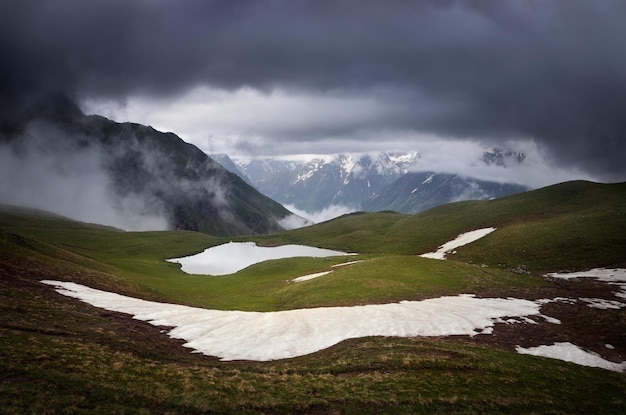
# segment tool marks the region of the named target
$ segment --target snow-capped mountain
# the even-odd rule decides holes
[[[383,210],[393,210],[404,213],[415,213],[443,203],[472,199],[491,199],[528,190],[527,186],[497,181],[481,180],[463,175],[431,171],[420,171],[421,160],[418,152],[385,152],[374,154],[341,154],[317,157],[309,160],[259,159],[231,159],[226,156],[213,156],[231,171],[239,175],[263,193],[281,203],[309,213],[319,212],[334,206],[341,206],[356,210],[376,211]],[[505,168],[524,163],[525,154],[494,147],[485,149],[475,163],[497,169]]]
[[[311,212],[318,211],[333,205],[359,206],[360,202],[374,195],[390,183],[407,173],[418,156],[417,152],[402,153],[398,152],[383,152],[376,154],[341,154],[325,157],[320,157],[307,161],[301,161],[270,159],[234,160],[239,170],[249,178],[255,187],[268,196],[284,204],[292,205],[299,209]]]
[[[505,150],[497,147],[492,147],[490,148],[486,148],[482,156],[481,161],[489,166],[494,166],[505,167],[510,165],[523,163],[526,157],[524,153],[517,152],[509,150]]]

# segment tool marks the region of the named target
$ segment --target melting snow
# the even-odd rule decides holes
[[[483,237],[496,230],[496,228],[492,227],[488,228],[479,229],[458,235],[455,239],[440,246],[437,251],[421,254],[420,257],[445,260],[445,255],[457,248],[475,241]]]
[[[586,351],[571,343],[567,342],[562,342],[551,345],[544,345],[536,347],[524,348],[517,345],[516,351],[521,354],[526,354],[545,357],[562,360],[575,363],[581,365],[593,367],[597,367],[619,372],[626,372],[626,362],[618,363],[611,362],[594,353]]]
[[[514,315],[523,318],[530,316],[540,316],[540,303],[523,299],[477,298],[472,295],[451,296],[419,301],[403,301],[398,303],[345,307],[328,307],[271,312],[252,312],[213,310],[147,301],[87,287],[79,284],[46,280],[41,282],[56,287],[56,292],[79,299],[94,306],[129,314],[135,318],[158,326],[175,327],[167,334],[173,338],[186,340],[185,346],[197,352],[218,357],[223,360],[252,360],[263,361],[294,357],[309,354],[329,347],[347,339],[371,336],[395,336],[402,337],[464,335],[472,336],[482,333],[490,333],[495,322]]]
[[[339,263],[339,264],[332,265],[332,267],[339,267],[343,266],[350,265],[357,263],[363,262],[363,260],[354,260],[356,261],[351,261],[343,263]]]
[[[259,247],[253,242],[236,243],[231,242],[206,249],[204,252],[191,256],[179,258],[168,259],[168,261],[181,264],[183,271],[189,274],[216,275],[225,275],[237,272],[249,266],[266,260],[296,257],[322,257],[351,255],[343,252],[300,245],[286,245],[275,247]]]
[[[310,280],[318,277],[326,275],[334,271],[332,270],[328,271],[327,271],[310,274],[303,276],[298,277],[291,280],[293,282],[298,282]],[[361,262],[364,262],[361,260],[357,260],[355,261],[351,261],[343,263],[337,264],[331,266],[332,268],[344,266],[353,264]]]
[[[594,278],[600,281],[608,283],[612,285],[616,285],[620,289],[614,294],[618,297],[626,299],[626,269],[620,268],[616,269],[596,268],[587,271],[567,273],[551,273],[544,275],[548,277],[564,279],[579,278]]]
[[[622,303],[622,302],[603,299],[595,298],[580,298],[581,301],[586,302],[588,307],[602,309],[620,309],[626,306],[626,304]]]
[[[436,174],[432,174],[428,176],[422,183],[422,184],[426,184],[431,183],[433,178],[435,175]]]
[[[419,301],[403,301],[399,303],[350,307],[329,307],[271,312],[254,312],[211,310],[171,304],[152,302],[94,289],[79,284],[46,280],[41,282],[56,287],[57,292],[105,309],[130,314],[135,318],[159,326],[175,327],[170,331],[160,331],[174,338],[186,340],[185,346],[197,352],[218,357],[222,360],[271,360],[300,356],[324,349],[346,339],[370,336],[397,336],[401,337],[492,334],[494,323],[516,324],[521,323],[537,324],[530,316],[541,317],[549,323],[560,324],[560,320],[540,314],[540,307],[551,302],[574,303],[578,301],[586,302],[591,308],[616,309],[626,307],[622,302],[592,298],[557,298],[532,301],[522,299],[478,298],[470,294]],[[528,348],[516,347],[518,353],[547,357],[620,372],[626,372],[626,362],[618,363],[611,362],[592,352],[585,351],[570,342]],[[626,298],[626,269],[595,269],[583,272],[546,275],[555,278],[574,278],[589,277],[620,286],[621,291],[615,294]],[[440,254],[442,259],[446,252],[476,240],[496,229],[486,228],[459,235],[455,240],[443,245],[435,254]],[[314,256],[349,255],[344,253],[296,245],[283,246],[288,250],[288,256]],[[332,272],[332,270],[293,278],[294,282],[309,280]],[[254,243],[231,244],[229,248],[277,249],[257,247]],[[220,261],[235,258],[232,250],[227,256],[219,255]],[[331,266],[338,267],[363,261],[351,261]],[[612,345],[606,343],[605,348],[614,349]],[[170,260],[175,262],[193,257]]]
[[[330,273],[333,272],[332,269],[331,271],[327,271],[310,274],[292,279],[291,281],[294,282],[300,282],[310,280]]]

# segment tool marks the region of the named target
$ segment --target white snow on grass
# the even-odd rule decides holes
[[[325,271],[306,275],[295,278],[290,281],[292,282],[300,282],[309,280],[329,274],[333,272],[333,270],[329,270],[331,271]],[[351,261],[343,263],[336,264],[331,266],[333,268],[345,266],[350,265],[361,262],[363,262],[363,260],[357,260],[355,261]]]
[[[580,301],[586,302],[588,307],[600,309],[620,309],[626,307],[626,304],[618,301],[609,300],[597,298],[580,298]]]
[[[561,342],[550,345],[544,345],[536,347],[524,348],[517,345],[516,351],[521,354],[526,354],[557,359],[574,363],[585,366],[596,367],[602,368],[618,372],[622,372],[626,371],[626,362],[618,363],[609,361],[594,353],[586,351],[571,343],[567,342]]]
[[[626,269],[620,268],[596,268],[587,271],[566,273],[554,273],[544,274],[547,277],[563,279],[582,278],[593,278],[616,286],[620,289],[614,294],[618,297],[626,299]]]
[[[291,280],[293,282],[300,282],[310,280],[319,277],[329,274],[334,271],[330,270],[332,271],[327,271],[310,274],[303,276],[298,277]]]
[[[588,307],[600,309],[620,309],[626,307],[626,304],[618,301],[602,299],[600,298],[586,298],[582,297],[577,299],[571,298],[556,297],[558,298],[537,300],[542,302],[544,304],[557,302],[571,305],[575,304],[579,302],[587,303]]]
[[[496,228],[491,227],[487,228],[484,228],[460,234],[455,239],[440,246],[437,251],[422,254],[419,256],[426,258],[437,259],[444,260],[447,253],[449,253],[457,248],[475,241],[483,237],[496,230]]]
[[[300,245],[286,245],[274,247],[259,247],[253,242],[246,242],[240,243],[231,242],[210,248],[201,253],[187,257],[168,259],[167,261],[181,264],[182,271],[189,274],[212,275],[225,275],[234,273],[254,264],[268,260],[296,257],[324,257],[348,255],[353,255],[343,252]]]
[[[364,261],[362,260],[354,260],[356,261],[351,261],[343,263],[339,263],[339,264],[332,265],[333,269],[335,267],[340,267],[354,264],[359,263]]]
[[[94,306],[131,315],[136,319],[149,322],[155,326],[175,327],[168,332],[170,337],[186,340],[185,346],[205,355],[217,356],[222,360],[247,360],[264,361],[294,357],[309,354],[329,347],[347,339],[371,336],[396,336],[400,337],[466,335],[470,336],[491,332],[495,322],[517,316],[522,321],[530,316],[540,316],[541,303],[522,299],[477,298],[472,295],[464,295],[437,298],[420,301],[403,301],[398,303],[345,307],[328,307],[271,312],[251,312],[214,310],[148,301],[90,288],[76,283],[45,280],[44,284],[52,285],[61,294],[79,299]]]

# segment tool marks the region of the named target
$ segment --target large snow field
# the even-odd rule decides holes
[[[395,336],[404,337],[490,334],[495,322],[533,322],[529,316],[541,317],[540,302],[510,298],[477,298],[472,295],[449,296],[419,301],[404,301],[397,303],[348,307],[328,307],[270,312],[252,312],[215,310],[147,301],[91,288],[73,283],[46,280],[42,283],[54,286],[59,293],[82,300],[94,306],[129,314],[135,318],[159,326],[174,327],[167,335],[187,342],[185,346],[204,354],[218,357],[222,360],[250,360],[263,361],[294,357],[312,353],[329,347],[347,339],[371,336]]]
[[[274,247],[261,247],[252,242],[246,242],[240,243],[231,242],[210,248],[196,255],[179,258],[168,259],[168,261],[181,264],[182,271],[189,274],[216,275],[225,275],[234,273],[254,264],[268,260],[298,257],[323,257],[352,255],[344,252],[300,245],[286,245]]]
[[[173,338],[185,340],[184,346],[206,355],[215,356],[223,360],[246,360],[265,361],[306,355],[329,347],[347,339],[374,336],[413,337],[417,336],[490,335],[495,323],[536,323],[529,316],[541,317],[548,323],[559,324],[558,319],[540,314],[541,306],[552,300],[530,300],[510,298],[477,298],[472,295],[449,296],[419,301],[404,301],[397,303],[348,307],[328,307],[271,312],[253,312],[214,310],[148,301],[90,288],[76,283],[45,280],[41,283],[54,286],[60,294],[76,298],[97,307],[129,314],[136,319],[148,322],[156,326],[175,327],[167,334]],[[571,343],[559,343],[529,348],[516,347],[518,353],[553,358],[615,371],[626,371],[626,362],[616,363],[608,361]]]

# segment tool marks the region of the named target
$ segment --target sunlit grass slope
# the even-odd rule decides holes
[[[192,232],[124,232],[114,228],[85,224],[41,212],[5,208],[0,217],[0,224],[6,244],[15,243],[24,258],[40,256],[51,265],[68,268],[75,264],[102,273],[100,278],[75,275],[74,280],[107,289],[117,289],[116,282],[124,281],[125,290],[132,286],[162,300],[207,307],[264,311],[313,306],[373,303],[487,291],[497,296],[508,290],[538,287],[545,283],[537,275],[547,271],[625,265],[626,257],[626,184],[603,185],[586,182],[571,182],[491,201],[472,201],[449,204],[412,216],[389,212],[352,214],[321,224],[276,235],[238,238],[265,244],[299,243],[360,253],[353,257],[289,259],[261,263],[229,276],[216,277],[187,275],[165,259],[194,253],[229,240]],[[416,255],[430,251],[463,232],[489,226],[497,227],[497,231],[460,249],[448,257],[457,261],[438,261],[421,258]],[[295,277],[333,269],[331,274],[309,281],[295,283],[289,282]],[[528,266],[535,276],[519,275],[506,271],[520,264]],[[346,267],[331,268],[335,264],[351,260],[365,261]]]
[[[481,291],[488,291],[494,295],[505,294],[512,288],[522,289],[545,286],[541,278],[522,276],[498,269],[488,269],[458,262],[429,260],[413,255],[372,254],[344,257],[318,258],[293,258],[259,263],[232,275],[218,277],[186,274],[179,269],[179,265],[166,262],[167,258],[198,252],[209,246],[225,242],[225,240],[191,232],[124,232],[113,228],[84,224],[59,217],[13,211],[0,214],[0,225],[4,228],[3,241],[4,250],[13,252],[13,257],[31,261],[39,257],[42,265],[69,271],[67,279],[96,287],[131,294],[141,291],[149,294],[148,298],[197,306],[225,309],[264,311],[322,306],[333,306],[389,302]],[[308,281],[294,283],[294,278],[312,273],[333,270],[331,274]],[[337,264],[356,260],[363,261],[346,267],[332,267]],[[79,273],[75,272],[78,268],[92,271]]]
[[[465,201],[440,206],[413,216],[399,215],[392,212],[352,214],[312,227],[267,237],[274,240],[313,241],[328,247],[363,253],[381,253],[413,255],[436,250],[438,246],[452,239],[461,233],[484,227],[497,227],[497,231],[480,240],[461,248],[449,258],[466,262],[513,267],[523,263],[536,272],[623,265],[626,261],[626,183],[612,184],[599,184],[581,181],[573,181],[490,201]]]

